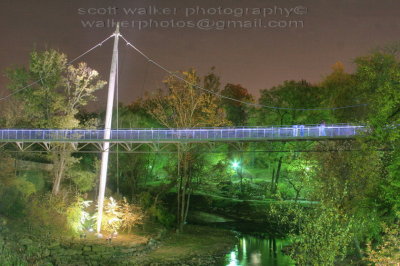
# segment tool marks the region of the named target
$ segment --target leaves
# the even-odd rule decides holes
[[[163,81],[167,89],[167,94],[160,90],[155,94],[148,97],[146,103],[146,108],[151,115],[164,126],[170,128],[188,128],[214,126],[220,126],[228,124],[224,117],[223,111],[219,106],[219,99],[213,94],[207,93],[195,87],[200,85],[200,80],[195,70],[190,70],[182,73],[186,82],[180,80],[173,76],[169,76]],[[215,85],[216,81],[212,82],[208,79],[205,84],[213,88],[207,88],[216,90]]]

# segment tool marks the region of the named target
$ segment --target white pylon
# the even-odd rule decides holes
[[[111,136],[111,127],[113,107],[117,69],[118,55],[118,42],[120,34],[119,33],[119,24],[117,24],[115,33],[114,34],[114,42],[110,73],[109,79],[108,94],[105,122],[104,139],[109,140]],[[100,234],[102,221],[104,199],[107,177],[108,163],[110,142],[105,141],[103,147],[100,175],[100,179],[98,199],[98,204],[97,227],[97,233]]]

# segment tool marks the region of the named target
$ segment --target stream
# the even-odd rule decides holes
[[[273,266],[285,266],[294,265],[294,264],[290,257],[282,253],[282,248],[289,243],[284,239],[269,238],[263,237],[259,237],[246,234],[241,234],[239,238],[239,243],[225,256],[224,261],[221,262],[221,265],[226,266],[254,266],[258,265]]]
[[[266,232],[267,224],[249,222],[237,221],[223,217],[223,216],[198,211],[192,213],[192,223],[227,229],[235,232],[238,238],[238,242],[225,256],[219,265],[224,266],[288,266],[295,265],[289,256],[283,253],[282,249],[289,244],[289,239],[279,238],[274,237]]]

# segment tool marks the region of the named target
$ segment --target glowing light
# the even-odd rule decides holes
[[[239,162],[236,162],[236,161],[232,163],[232,167],[235,169],[237,169],[239,166]]]
[[[238,262],[237,258],[236,253],[235,251],[231,251],[230,256],[230,260],[228,265],[226,266],[238,266]]]

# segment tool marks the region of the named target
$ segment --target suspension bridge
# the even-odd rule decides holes
[[[147,61],[190,86],[225,99],[260,108],[295,110],[329,110],[358,107],[363,105],[357,105],[328,108],[314,108],[310,109],[298,108],[275,107],[243,101],[225,96],[192,83],[161,65],[133,45],[120,34],[118,24],[116,31],[110,36],[74,59],[67,64],[72,63],[101,45],[110,39],[114,39],[113,49],[108,86],[108,95],[104,129],[0,129],[0,148],[14,143],[20,150],[25,151],[36,145],[43,147],[47,151],[51,151],[54,145],[68,144],[77,152],[87,145],[94,144],[102,154],[100,173],[100,180],[98,200],[98,213],[97,230],[100,234],[108,166],[109,153],[112,146],[117,145],[132,149],[132,144],[186,143],[217,142],[275,141],[324,140],[350,139],[367,132],[367,127],[360,125],[337,124],[333,125],[301,125],[258,127],[224,128],[158,129],[112,129],[111,127],[115,89],[116,85],[118,90],[118,45],[120,37],[130,47],[143,56]],[[39,80],[21,88],[0,99],[5,100],[11,96],[37,84]]]
[[[23,150],[33,144],[39,144],[47,149],[53,143],[69,143],[77,150],[87,144],[94,144],[103,152],[103,142],[123,144],[139,143],[190,143],[213,142],[235,142],[276,141],[292,141],[313,140],[326,139],[324,140],[347,139],[351,139],[366,132],[366,127],[361,125],[337,124],[332,125],[303,125],[256,127],[224,128],[202,128],[180,129],[114,129],[110,130],[110,139],[104,139],[105,130],[87,129],[0,129],[0,145],[4,145],[12,143]],[[122,145],[123,148],[128,146]]]

